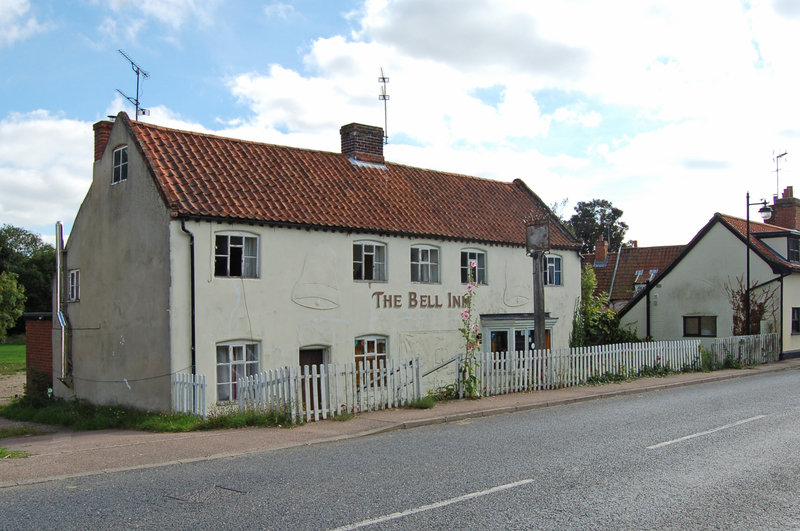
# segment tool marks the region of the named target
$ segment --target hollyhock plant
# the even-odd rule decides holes
[[[459,329],[465,341],[465,352],[459,378],[461,387],[468,398],[480,398],[481,395],[477,370],[479,365],[477,356],[480,349],[480,335],[473,311],[473,299],[476,293],[475,271],[477,267],[477,261],[470,261],[469,275],[466,292],[462,299],[463,308],[460,314],[463,326]]]

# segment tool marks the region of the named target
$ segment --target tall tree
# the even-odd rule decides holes
[[[55,250],[53,246],[42,241],[38,235],[24,229],[10,225],[3,225],[0,229],[0,272],[7,272],[16,274],[18,284],[23,286],[27,299],[24,311],[49,311],[51,307],[51,292],[52,280],[55,273]]]
[[[17,283],[17,276],[13,273],[4,271],[0,273],[0,342],[5,340],[7,331],[13,327],[19,317],[22,315],[25,302],[24,288]]]
[[[625,222],[620,221],[623,211],[615,207],[608,200],[594,199],[589,202],[578,202],[575,208],[575,214],[570,218],[569,223],[576,237],[582,240],[583,244],[581,253],[594,253],[596,242],[601,234],[609,244],[609,249],[618,249],[623,242],[625,234],[629,227]]]

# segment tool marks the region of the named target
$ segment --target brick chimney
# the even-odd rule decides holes
[[[784,191],[781,198],[775,197],[773,207],[772,205],[773,212],[772,217],[765,222],[782,227],[789,229],[800,230],[800,199],[793,197],[793,186],[787,186]]]
[[[601,234],[596,242],[595,249],[595,264],[599,265],[607,263],[608,255],[608,247],[609,245],[607,241],[606,242]]]
[[[384,164],[383,147],[383,128],[354,123],[351,123],[340,128],[341,142],[341,150],[343,154],[358,161],[380,164]]]
[[[101,159],[109,139],[113,125],[113,122],[109,121],[102,121],[95,123],[93,127],[95,136],[94,147],[94,158],[95,162]]]

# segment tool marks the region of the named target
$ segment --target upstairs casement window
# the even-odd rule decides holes
[[[683,327],[684,337],[716,337],[717,333],[717,316],[683,316]]]
[[[217,400],[221,402],[236,400],[238,396],[238,379],[257,374],[259,367],[259,345],[255,343],[243,343],[217,344],[216,352]]]
[[[465,284],[469,282],[469,278],[471,265],[473,262],[477,265],[473,271],[474,278],[472,279],[479,284],[486,284],[486,253],[478,250],[467,249],[461,251],[460,268],[461,283]]]
[[[78,302],[80,299],[80,270],[76,269],[69,271],[68,302]]]
[[[424,245],[411,246],[411,282],[436,283],[440,282],[439,269],[439,249],[435,247]]]
[[[546,258],[546,265],[544,273],[544,285],[549,285],[558,286],[562,285],[562,260],[561,256],[549,255]]]
[[[214,273],[216,277],[258,278],[258,237],[237,234],[217,234],[215,238],[215,260]]]
[[[121,182],[127,180],[128,164],[128,159],[127,146],[121,146],[113,150],[112,177],[112,184],[116,184]]]
[[[789,237],[787,245],[788,245],[787,257],[790,262],[800,262],[800,239],[791,237]]]
[[[386,246],[380,242],[355,242],[353,245],[353,280],[380,281],[387,281],[386,262]]]

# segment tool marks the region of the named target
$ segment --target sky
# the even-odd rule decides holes
[[[435,0],[49,0],[0,0],[0,223],[26,228],[53,243],[55,221],[63,221],[67,234],[92,179],[93,123],[125,110],[133,118],[135,109],[120,93],[135,99],[137,77],[121,49],[149,76],[140,80],[139,100],[151,114],[139,119],[160,125],[270,143],[339,152],[339,127],[353,121],[387,128],[389,140],[384,153],[388,161],[506,181],[519,178],[566,219],[572,215],[577,202],[604,198],[623,211],[629,238],[644,246],[687,244],[716,211],[745,218],[747,191],[753,202],[800,185],[800,109],[799,98],[800,3],[793,0]],[[381,68],[388,78],[386,112],[379,98]],[[777,174],[775,156],[786,152]]]

